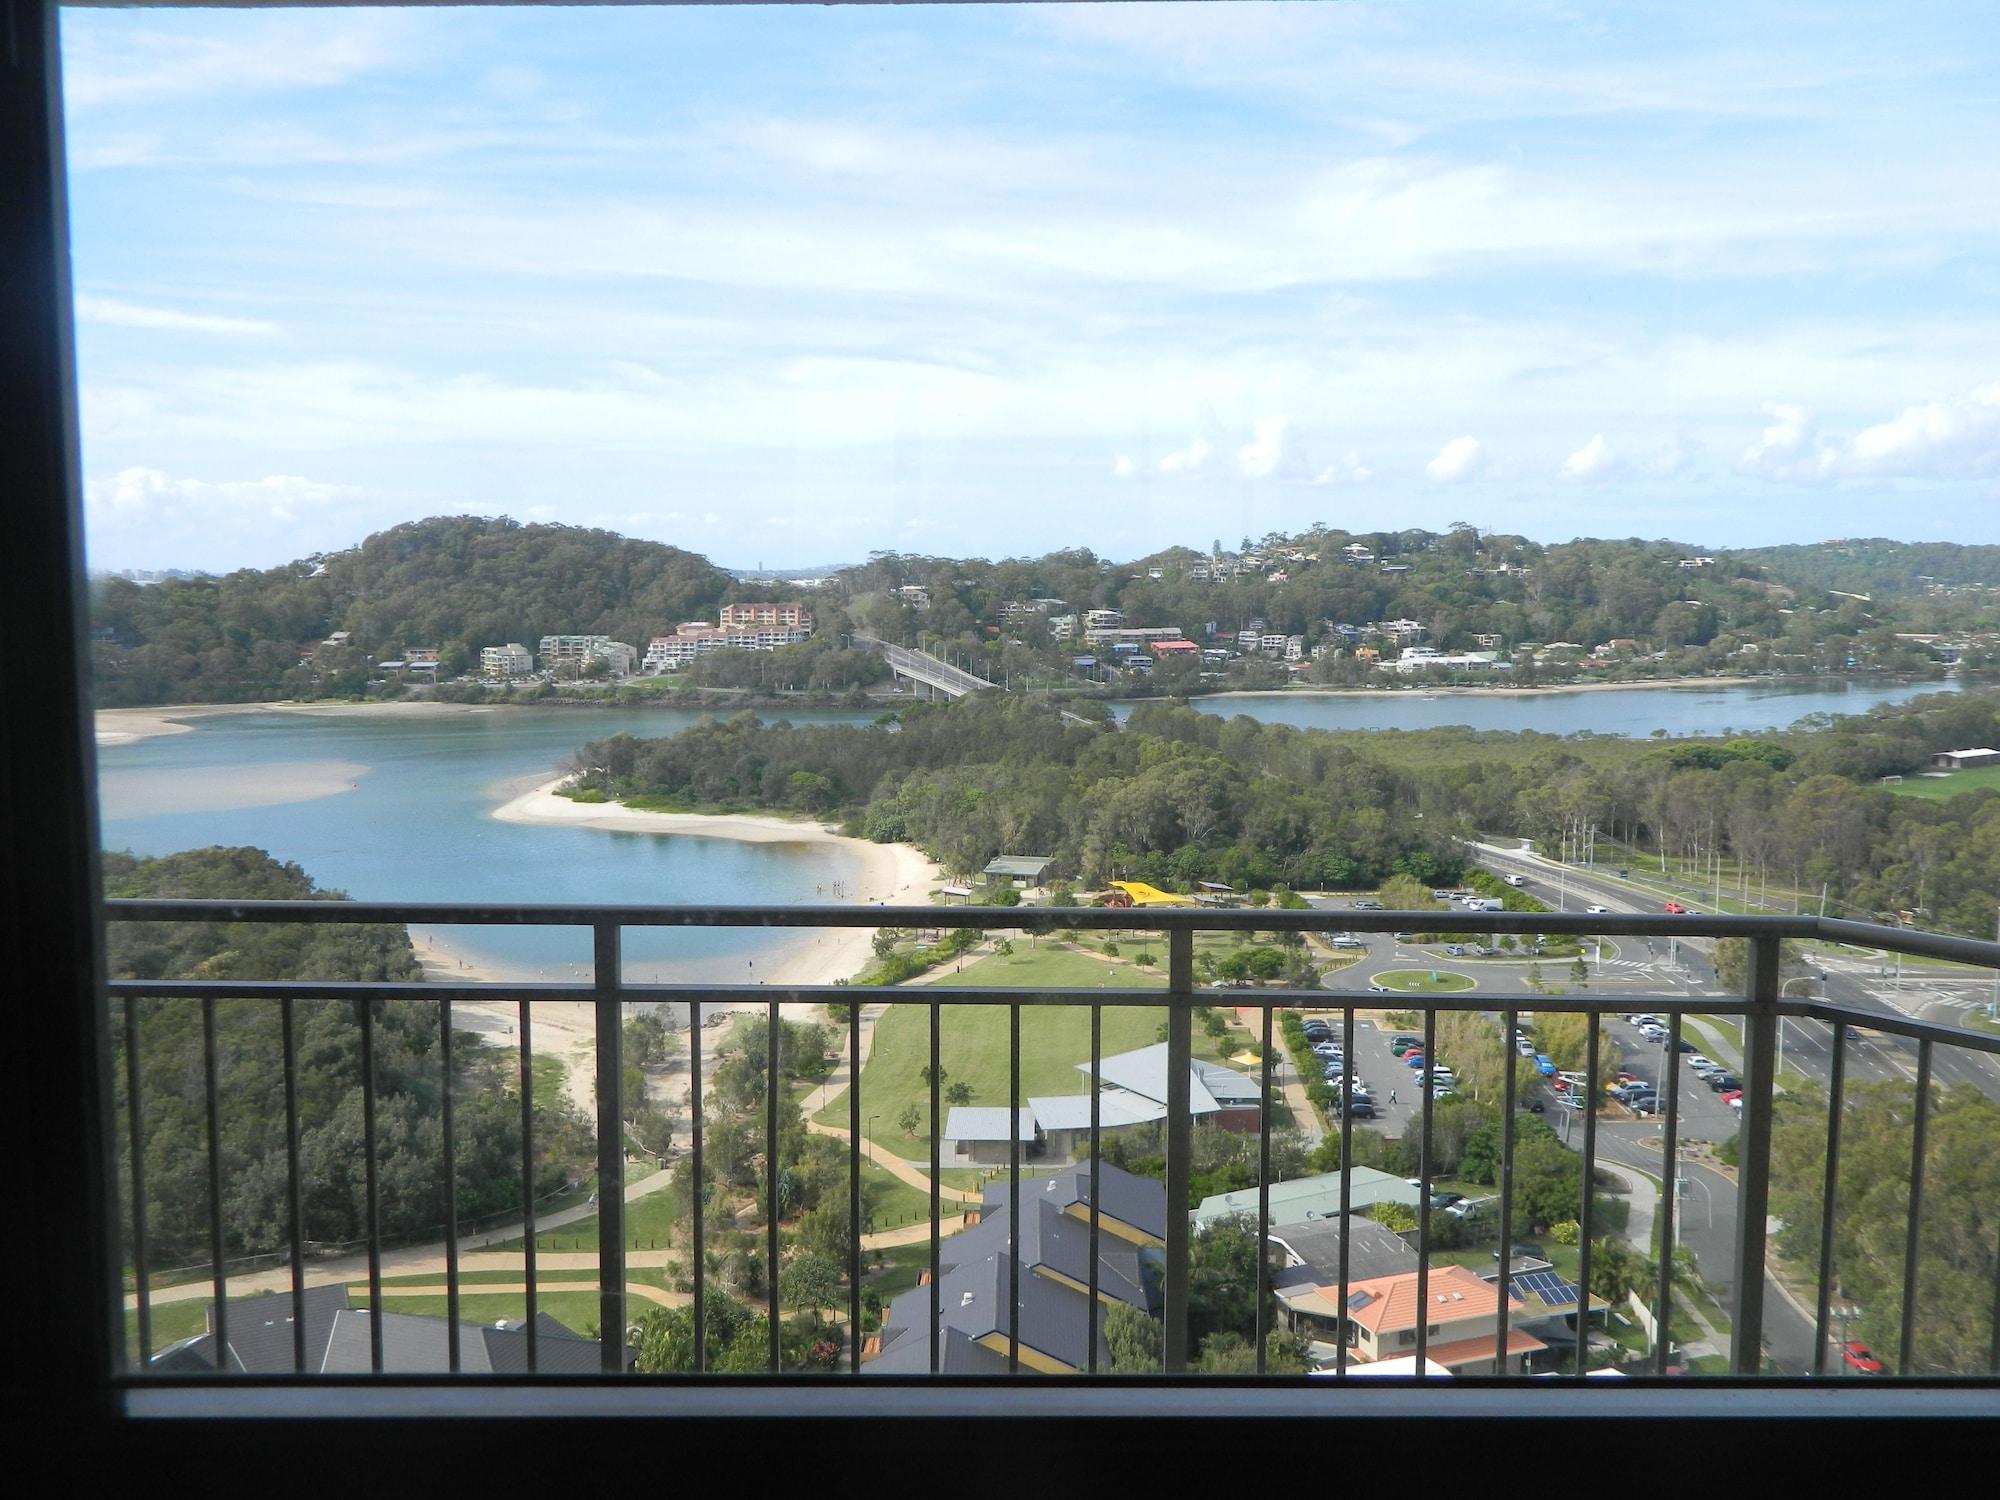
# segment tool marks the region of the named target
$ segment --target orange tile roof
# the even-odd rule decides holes
[[[1413,1272],[1349,1283],[1349,1319],[1377,1334],[1416,1328],[1418,1273]],[[1497,1311],[1497,1288],[1462,1266],[1432,1267],[1428,1277],[1429,1315],[1427,1323],[1453,1322],[1480,1315],[1491,1322]],[[1338,1306],[1338,1283],[1319,1288],[1329,1301]],[[1365,1305],[1354,1306],[1354,1297],[1362,1292],[1370,1295]]]
[[[1490,1333],[1484,1336],[1426,1345],[1426,1359],[1450,1368],[1492,1358],[1495,1350],[1495,1340]],[[1543,1341],[1517,1328],[1509,1328],[1507,1351],[1509,1356],[1531,1353],[1548,1347]]]

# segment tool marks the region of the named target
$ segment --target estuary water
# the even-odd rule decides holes
[[[499,822],[490,813],[513,796],[553,776],[580,743],[620,733],[669,735],[704,718],[699,710],[502,709],[458,713],[314,715],[261,711],[193,718],[189,731],[99,750],[103,847],[153,855],[217,844],[256,846],[359,900],[783,905],[829,899],[835,885],[855,879],[855,856],[837,844],[764,842]],[[1813,712],[1852,713],[1954,685],[1919,683],[1616,690],[1514,696],[1261,694],[1197,699],[1202,711],[1319,728],[1374,729],[1454,725],[1554,733],[1679,734],[1783,727]],[[748,980],[798,939],[742,930],[631,931],[625,937],[629,975],[717,982]],[[441,935],[474,960],[551,979],[589,972],[589,938],[584,931],[541,928],[460,928]],[[793,723],[867,723],[871,711],[788,711]]]

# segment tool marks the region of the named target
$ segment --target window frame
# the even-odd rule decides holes
[[[294,1490],[315,1487],[300,1446],[340,1421],[335,1481],[364,1453],[375,1467],[447,1463],[460,1483],[485,1475],[515,1485],[543,1464],[570,1471],[579,1444],[604,1436],[592,1465],[642,1461],[644,1445],[629,1443],[631,1417],[672,1417],[768,1451],[770,1422],[785,1422],[788,1447],[855,1439],[854,1422],[891,1423],[908,1452],[966,1461],[990,1437],[1016,1441],[1031,1420],[1039,1459],[1069,1453],[1096,1462],[1105,1443],[1137,1435],[1121,1421],[1196,1418],[1247,1437],[1299,1419],[1368,1422],[1374,1435],[1435,1436],[1435,1421],[1448,1417],[1459,1440],[1518,1443],[1521,1421],[1587,1428],[1646,1418],[1699,1439],[1709,1455],[1736,1442],[1745,1457],[1838,1453],[1818,1424],[1867,1418],[1895,1421],[1903,1441],[1976,1443],[2000,1401],[1991,1381],[1896,1385],[1705,1381],[1680,1390],[1524,1383],[1516,1389],[1348,1388],[1332,1413],[1321,1390],[1250,1381],[1230,1387],[1049,1380],[1001,1393],[944,1381],[834,1389],[807,1408],[793,1379],[622,1389],[606,1384],[468,1387],[397,1378],[261,1391],[215,1381],[124,1395],[112,1378],[123,1351],[122,1309],[104,1294],[118,1283],[118,1213],[105,1145],[114,1138],[108,1031],[100,1022],[103,987],[94,737],[87,694],[88,614],[56,0],[0,0],[0,243],[0,329],[7,329],[0,406],[16,420],[0,455],[0,635],[19,655],[0,676],[0,735],[6,746],[0,828],[13,857],[1,862],[22,1054],[36,1059],[7,1090],[17,1140],[28,1142],[40,1218],[78,1227],[59,1256],[9,1236],[7,1265],[37,1293],[16,1302],[7,1379],[23,1429],[60,1444],[73,1474],[142,1463],[186,1471],[190,1458],[226,1463],[228,1477],[283,1473]],[[1207,1438],[1149,1443],[1150,1457],[1117,1442],[1123,1459],[1187,1478],[1191,1447]],[[1215,1452],[1233,1466],[1243,1451],[1223,1441]],[[1815,1418],[1776,1428],[1771,1418]]]

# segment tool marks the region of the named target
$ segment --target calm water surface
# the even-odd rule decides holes
[[[694,711],[512,710],[422,717],[256,713],[195,719],[189,732],[99,750],[103,846],[152,855],[211,845],[251,845],[298,864],[320,884],[372,900],[782,904],[827,898],[821,888],[855,879],[855,861],[839,846],[625,833],[496,821],[492,809],[551,776],[581,743],[620,732],[669,735],[704,717]],[[748,930],[626,931],[629,976],[742,981],[776,958],[787,941]],[[588,932],[541,928],[457,928],[439,934],[473,957],[558,978],[590,963]],[[785,715],[795,722],[868,722],[872,713],[802,712]],[[243,783],[238,805],[224,805],[216,789],[234,775]],[[276,800],[287,777],[296,779],[304,800]]]
[[[823,899],[831,884],[855,879],[855,861],[837,845],[749,842],[504,823],[489,816],[503,802],[556,773],[578,744],[622,731],[652,737],[677,732],[705,716],[696,711],[499,710],[432,717],[250,713],[198,719],[188,732],[99,751],[104,847],[151,855],[216,844],[255,846],[300,865],[320,884],[373,900],[779,904]],[[1317,728],[1417,728],[1450,725],[1555,733],[1680,734],[1784,727],[1813,712],[1850,713],[1956,685],[1920,683],[1627,690],[1506,697],[1401,694],[1363,698],[1271,693],[1195,700],[1203,711]],[[786,941],[752,931],[626,932],[631,977],[744,980],[777,957]],[[589,963],[589,937],[575,930],[454,929],[443,936],[478,958],[559,978]],[[802,711],[785,716],[798,723],[866,723],[874,711]]]

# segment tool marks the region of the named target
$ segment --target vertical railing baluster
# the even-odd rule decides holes
[[[1833,1256],[1843,1104],[1847,1025],[1836,1022],[1832,1029],[1832,1055],[1830,1067],[1829,1106],[1824,1174],[1818,1281],[1815,1314],[1815,1344],[1812,1372],[1817,1376],[1825,1373],[1833,1284]]]
[[[1090,1099],[1088,1196],[1085,1204],[1088,1215],[1089,1309],[1087,1374],[1098,1374],[1097,1328],[1100,1317],[1100,1195],[1099,1191],[1101,1130],[1101,1006],[1093,1003],[1090,1007]]]
[[[1757,1375],[1762,1367],[1769,1178],[1775,1072],[1776,1028],[1781,956],[1778,936],[1761,934],[1750,939],[1747,1008],[1744,1020],[1745,1085],[1739,1143],[1740,1174],[1737,1233],[1737,1278],[1731,1354],[1732,1373],[1740,1376]],[[1677,1070],[1678,1054],[1671,1061]]]
[[[781,1082],[780,1057],[783,1026],[778,999],[773,998],[767,1006],[766,1144],[767,1192],[766,1258],[768,1338],[767,1352],[770,1371],[775,1374],[782,1372],[780,1331],[779,1246],[779,1208],[778,1187],[780,1174],[779,1117],[779,1097]]]
[[[306,1321],[304,1297],[304,1248],[294,1000],[287,998],[280,1002],[281,1041],[284,1082],[287,1181],[286,1204],[293,1324],[293,1349],[295,1372],[303,1375],[306,1370]]]
[[[1910,1186],[1898,1362],[1898,1375],[1909,1375],[1913,1359],[1919,1277],[1925,1166],[1933,1059],[1933,1042],[1927,1037],[1919,1042],[1910,1171]]]
[[[219,1110],[219,1084],[215,1019],[215,1001],[211,998],[201,999],[204,1078],[206,1099],[207,1168],[209,1197],[209,1224],[214,1300],[214,1340],[218,1372],[228,1372],[231,1351],[227,1335],[226,1279]]]
[[[691,1237],[693,1364],[694,1373],[704,1372],[706,1357],[705,1295],[707,1283],[705,1244],[705,1183],[703,1153],[702,1042],[703,1025],[699,998],[689,1000],[690,1143],[690,1231]]]
[[[1010,1205],[1008,1213],[1008,1371],[1011,1376],[1019,1374],[1019,1283],[1020,1223],[1024,1209],[1020,1185],[1019,1101],[1020,1095],[1020,1008],[1017,1001],[1009,1004],[1009,1037],[1008,1108]]]
[[[863,1221],[862,1206],[861,1143],[862,1125],[860,1091],[861,1072],[859,1008],[858,1002],[851,1011],[849,1042],[849,1138],[850,1142],[849,1179],[850,1244],[849,1349],[850,1374],[859,1375],[861,1368],[861,1289],[862,1261],[861,1244]]]
[[[1270,1281],[1268,1238],[1270,1231],[1269,1189],[1270,1185],[1270,1137],[1273,1113],[1271,1104],[1272,1078],[1273,1008],[1268,1002],[1262,1008],[1257,1232],[1256,1236],[1257,1268],[1255,1287],[1255,1331],[1256,1345],[1255,1368],[1259,1375],[1266,1373],[1267,1363],[1269,1285]]]
[[[538,1371],[537,1225],[535,1208],[536,1186],[534,1139],[532,1008],[528,999],[518,1001],[517,1027],[519,1038],[518,1060],[521,1113],[523,1220],[524,1322],[528,1371],[532,1374]]]
[[[1186,1373],[1189,1352],[1190,1259],[1188,1201],[1191,1164],[1191,1014],[1193,987],[1193,946],[1191,929],[1176,927],[1168,932],[1169,956],[1166,1129],[1166,1288],[1163,1337],[1163,1370],[1169,1374]]]
[[[446,999],[439,1008],[441,1088],[440,1092],[443,1168],[445,1183],[446,1230],[444,1248],[447,1296],[447,1348],[449,1373],[458,1374],[461,1370],[460,1296],[459,1277],[457,1172],[455,1137],[454,1092],[455,1075],[452,1039],[452,1004]]]
[[[1340,1143],[1340,1164],[1338,1276],[1338,1295],[1336,1375],[1344,1379],[1347,1375],[1349,1336],[1351,1320],[1349,1305],[1351,1260],[1350,1250],[1352,1167],[1351,1120],[1346,1117],[1346,1107],[1351,1098],[1349,1083],[1354,1054],[1354,1009],[1350,1006],[1343,1009],[1342,1035],[1343,1059],[1342,1086],[1336,1093],[1336,1129]]]
[[[624,1222],[623,1069],[623,1021],[622,930],[612,922],[593,923],[593,960],[594,1008],[596,1020],[599,1334],[601,1371],[610,1375],[624,1372],[626,1328],[625,1311],[626,1252]]]
[[[1415,1361],[1416,1377],[1421,1380],[1427,1377],[1429,1298],[1429,1258],[1431,1251],[1431,1155],[1434,1107],[1432,1072],[1436,1064],[1436,1009],[1431,1007],[1424,1012],[1422,1067],[1416,1070],[1420,1089],[1420,1109],[1418,1239],[1419,1252],[1416,1294]]]
[[[371,1371],[379,1375],[384,1369],[382,1322],[380,1196],[376,1102],[374,1001],[365,998],[359,1002],[365,1167],[366,1223],[370,1312],[369,1319]]]
[[[940,1057],[941,1007],[934,1000],[929,1007],[929,1086],[931,1191],[929,1261],[929,1370],[934,1376],[940,1369],[941,1322],[941,1137],[944,1121],[941,1112],[941,1074]]]
[[[1664,1098],[1663,1168],[1665,1187],[1661,1202],[1661,1257],[1656,1309],[1654,1362],[1656,1373],[1665,1374],[1671,1339],[1673,1268],[1672,1250],[1678,1209],[1678,1062],[1683,1014],[1675,1010],[1670,1014],[1664,1075],[1655,1098]]]
[[[1589,1285],[1592,1260],[1594,1179],[1596,1160],[1597,1109],[1601,1091],[1600,1044],[1601,1014],[1593,1010],[1586,1013],[1587,1052],[1583,1106],[1583,1154],[1580,1202],[1576,1374],[1579,1379],[1587,1375],[1589,1359],[1590,1295]]]
[[[146,1232],[146,1198],[143,1147],[144,1136],[141,1085],[139,1007],[142,1002],[136,997],[127,997],[123,1010],[126,1058],[127,1126],[129,1142],[131,1210],[131,1250],[134,1264],[138,1339],[137,1366],[146,1369],[152,1358],[151,1302]]]
[[[1496,1282],[1496,1348],[1494,1373],[1507,1374],[1508,1349],[1511,1339],[1512,1177],[1518,1054],[1514,1041],[1519,1012],[1510,1008],[1501,1015],[1504,1060],[1500,1150],[1496,1176],[1499,1193],[1499,1272]]]

